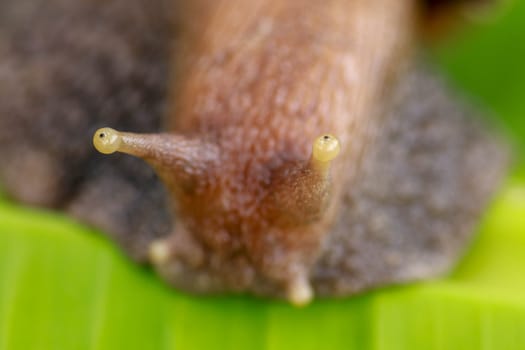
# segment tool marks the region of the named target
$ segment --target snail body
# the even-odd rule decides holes
[[[326,2],[216,1],[204,5],[198,2],[183,5],[180,29],[176,46],[177,58],[173,69],[171,135],[149,136],[122,134],[120,151],[138,156],[152,164],[174,198],[174,213],[179,220],[170,236],[154,246],[152,260],[159,272],[175,284],[188,279],[176,276],[174,265],[195,270],[191,289],[221,290],[223,282],[207,271],[211,259],[230,275],[236,276],[236,288],[245,291],[261,280],[296,304],[308,302],[313,294],[309,275],[332,224],[340,201],[341,187],[349,184],[359,165],[358,157],[379,120],[371,102],[383,95],[381,89],[394,75],[403,51],[409,48],[414,30],[415,2],[407,1],[396,5],[381,1],[349,1],[334,0]],[[334,133],[342,146],[341,161],[321,168],[325,154],[311,151],[319,149],[313,140],[324,133]],[[402,24],[395,33],[390,30],[394,23]],[[255,17],[245,16],[251,9],[257,9]],[[384,40],[368,40],[374,34]]]
[[[298,306],[307,303],[316,295],[347,295],[380,285],[431,276],[445,271],[460,254],[476,219],[501,175],[505,157],[497,141],[466,119],[464,109],[448,92],[442,82],[416,63],[415,49],[421,19],[420,1],[410,0],[395,2],[379,0],[369,1],[209,1],[176,2],[165,27],[175,28],[173,39],[164,26],[147,26],[162,17],[159,13],[138,15],[131,10],[136,2],[114,6],[132,19],[118,27],[108,27],[133,63],[129,67],[146,67],[152,51],[159,67],[171,71],[169,81],[161,74],[146,73],[153,85],[133,88],[151,110],[114,119],[109,112],[89,121],[90,130],[108,125],[125,131],[103,128],[93,133],[94,146],[102,153],[127,153],[143,159],[145,163],[119,155],[104,159],[79,150],[83,163],[95,164],[86,177],[73,183],[74,190],[49,200],[48,188],[59,187],[52,180],[45,186],[39,184],[28,196],[8,174],[2,175],[10,193],[24,201],[61,207],[82,220],[105,229],[135,257],[151,262],[163,278],[177,287],[200,293],[245,292],[285,298]],[[44,152],[38,171],[52,173],[44,179],[59,178],[56,147]],[[98,56],[115,58],[118,73],[132,81],[136,70],[120,68],[119,54],[101,50]],[[2,108],[25,116],[26,105],[15,99]],[[17,69],[13,79],[45,95],[36,82],[25,82]],[[494,160],[494,171],[482,172],[481,154]],[[111,81],[121,76],[106,78],[94,58],[94,76]],[[73,103],[83,109],[96,105],[96,98]],[[137,36],[128,33],[128,24],[143,24]],[[164,41],[150,47],[151,35],[157,32]],[[164,123],[160,123],[162,101],[168,100]],[[68,98],[49,105],[46,110],[60,109]],[[76,86],[81,74],[65,79]],[[69,86],[58,86],[57,91],[75,91]],[[0,133],[0,142],[14,142]],[[154,168],[157,178],[144,164]],[[61,54],[69,60],[69,50]],[[65,68],[52,66],[61,73]]]

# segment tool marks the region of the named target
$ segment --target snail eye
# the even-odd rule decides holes
[[[101,128],[96,131],[93,137],[93,143],[95,148],[100,152],[104,154],[110,154],[115,152],[119,150],[120,146],[121,146],[122,138],[119,132],[113,129],[109,128]]]
[[[335,136],[329,134],[325,134],[317,138],[314,142],[312,155],[315,160],[322,162],[328,162],[336,158],[340,151],[340,144],[338,140]]]

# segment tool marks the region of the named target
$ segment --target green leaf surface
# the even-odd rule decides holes
[[[246,296],[212,297],[189,296],[165,287],[151,272],[130,262],[113,245],[98,234],[56,213],[31,210],[3,202],[0,208],[0,349],[312,349],[519,349],[525,346],[525,218],[525,184],[516,182],[508,185],[492,207],[481,227],[479,236],[465,261],[451,276],[434,281],[385,289],[356,297],[336,300],[320,300],[303,309],[298,309],[281,302],[261,300]]]

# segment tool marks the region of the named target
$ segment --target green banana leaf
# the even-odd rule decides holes
[[[282,302],[262,300],[247,296],[211,297],[195,297],[167,288],[148,269],[135,265],[98,232],[87,228],[58,213],[29,209],[0,198],[0,350],[37,349],[368,349],[525,349],[525,167],[515,169],[481,222],[478,235],[467,255],[450,275],[436,280],[388,288],[350,298],[316,301],[308,307],[299,309]],[[435,53],[438,60],[458,83],[497,113],[520,149],[525,143],[525,104],[521,99],[525,85],[525,2],[517,2],[494,23],[472,27],[466,34],[449,43],[447,48]]]
[[[110,243],[94,232],[56,213],[31,210],[9,203],[0,203],[0,349],[386,349],[519,349],[525,346],[525,183],[512,179],[498,197],[482,223],[479,236],[467,257],[453,274],[442,279],[400,287],[393,287],[351,298],[317,301],[307,308],[299,309],[282,302],[260,300],[246,296],[216,297],[198,297],[183,294],[165,287],[151,272],[130,262]]]

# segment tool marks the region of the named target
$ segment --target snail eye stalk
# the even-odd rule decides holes
[[[111,128],[101,128],[96,131],[93,137],[93,145],[100,153],[107,154],[118,152],[128,154],[142,159],[151,165],[169,189],[177,189],[184,183],[197,183],[201,181],[208,171],[219,158],[219,153],[216,145],[205,142],[197,138],[190,138],[173,133],[149,134],[142,134],[118,131]]]
[[[340,144],[338,140],[335,136],[328,134],[320,136],[314,141],[312,149],[311,163],[313,167],[321,171],[326,172],[328,171],[332,160],[333,160],[339,155],[340,151]]]
[[[290,223],[302,225],[318,220],[322,217],[331,202],[332,195],[331,165],[340,153],[340,143],[334,135],[325,134],[318,137],[313,141],[311,154],[309,158],[302,161],[285,164],[276,174],[273,181],[273,195],[268,197],[268,205],[272,214]]]

